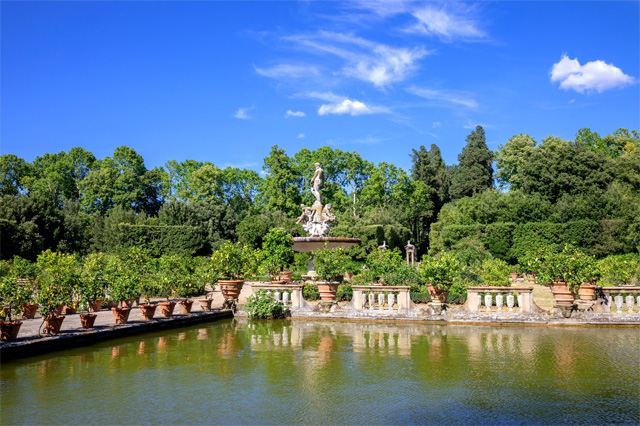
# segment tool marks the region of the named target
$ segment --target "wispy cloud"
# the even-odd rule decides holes
[[[417,68],[416,62],[429,53],[424,47],[403,48],[393,47],[383,44],[370,41],[354,35],[334,32],[321,31],[313,34],[289,36],[284,39],[298,44],[318,54],[323,54],[327,53],[338,57],[346,61],[340,73],[348,76],[372,83],[377,87],[382,88],[392,83],[404,80]]]
[[[318,115],[322,116],[327,115],[349,115],[353,116],[362,115],[382,113],[391,113],[390,109],[386,107],[377,105],[368,105],[361,101],[353,100],[343,96],[337,95],[332,92],[308,92],[295,95],[297,97],[302,97],[322,100],[330,103],[321,105],[318,110]]]
[[[261,68],[254,66],[255,71],[260,75],[271,78],[279,79],[282,78],[306,78],[320,75],[320,72],[316,66],[306,65],[280,64],[269,68]]]
[[[297,136],[297,138],[301,139],[306,137],[306,134],[304,133],[299,133]]]
[[[405,89],[410,93],[423,98],[442,103],[458,106],[462,106],[473,109],[478,108],[478,104],[476,100],[472,98],[470,94],[461,91],[441,90],[429,89],[412,86]]]
[[[443,7],[437,7],[430,4],[412,11],[412,15],[416,19],[417,23],[407,29],[407,31],[417,33],[436,36],[444,41],[451,41],[459,39],[468,40],[476,40],[486,38],[486,34],[480,29],[477,21],[472,18],[470,8],[461,9],[462,4],[456,2],[457,10],[447,10]],[[448,3],[449,6],[454,3]]]
[[[304,112],[300,111],[294,111],[288,110],[285,114],[285,118],[295,117],[300,118],[305,117],[306,115]]]
[[[560,82],[560,87],[566,90],[573,90],[579,93],[590,92],[596,92],[601,93],[606,90],[624,86],[635,83],[635,78],[631,76],[624,74],[621,69],[605,62],[600,60],[588,62],[583,65],[579,63],[578,59],[570,59],[567,55],[563,55],[560,61],[552,66],[550,78],[552,82]]]
[[[432,123],[432,127],[434,128],[438,128],[441,127],[442,123],[438,121],[436,121]]]
[[[240,119],[248,119],[252,118],[246,113],[249,111],[254,109],[255,107],[251,106],[253,107],[243,108],[238,108],[238,109],[234,115],[235,118]]]

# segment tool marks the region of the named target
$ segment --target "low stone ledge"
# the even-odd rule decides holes
[[[4,361],[12,359],[34,356],[49,352],[89,345],[112,339],[138,334],[163,330],[227,318],[232,318],[233,314],[230,310],[214,312],[193,312],[187,315],[178,315],[167,318],[155,318],[151,321],[140,321],[134,320],[122,325],[116,325],[100,326],[89,329],[76,329],[63,331],[53,336],[36,337],[32,336],[11,342],[4,342],[0,344],[0,358]]]

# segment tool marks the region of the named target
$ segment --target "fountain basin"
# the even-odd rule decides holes
[[[329,249],[340,247],[349,247],[355,245],[360,244],[361,240],[357,238],[339,237],[293,237],[294,243],[293,249],[297,252],[313,252],[322,249],[326,242]]]

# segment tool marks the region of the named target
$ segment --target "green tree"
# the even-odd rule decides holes
[[[536,141],[527,134],[519,134],[514,136],[504,145],[500,145],[498,150],[495,153],[495,157],[497,169],[496,177],[503,188],[521,189],[523,185],[522,177],[519,172],[523,164],[527,162],[532,154],[536,151]]]
[[[0,196],[16,196],[25,190],[24,182],[24,178],[30,174],[30,165],[23,159],[11,154],[6,154],[1,156],[0,157]]]
[[[492,187],[493,183],[493,170],[492,165],[493,155],[486,145],[484,128],[477,126],[475,130],[465,139],[467,143],[458,157],[459,163],[452,177],[450,189],[450,195],[452,199],[457,199],[480,192]]]
[[[270,210],[281,210],[291,217],[295,217],[299,214],[302,198],[300,190],[301,184],[301,174],[294,162],[286,153],[283,149],[279,149],[277,145],[274,145],[271,150],[270,155],[264,159],[263,171],[267,172],[260,192],[260,196],[265,207]]]

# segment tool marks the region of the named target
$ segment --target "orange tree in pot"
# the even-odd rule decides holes
[[[540,281],[547,282],[556,300],[556,304],[561,307],[572,307],[575,299],[575,295],[580,287],[581,283],[586,279],[584,274],[591,274],[590,269],[587,265],[589,264],[589,257],[582,251],[570,245],[565,245],[564,249],[560,252],[556,252],[550,251],[546,253],[539,270]]]
[[[239,243],[226,242],[219,247],[211,256],[212,267],[213,272],[219,274],[218,284],[219,284],[224,298],[228,300],[237,300],[243,285],[245,276],[255,273],[257,269],[261,255],[260,251]]]
[[[6,264],[0,265],[0,300],[6,309],[0,310],[0,333],[2,341],[11,341],[16,339],[22,322],[12,320],[12,313],[14,306],[16,315],[22,314],[22,307],[21,298],[19,292],[19,286],[14,276],[10,273]]]
[[[463,267],[455,252],[450,251],[433,256],[425,255],[419,265],[418,269],[427,285],[432,301],[437,301],[443,304],[447,299],[447,293],[452,284],[459,280],[463,271]]]
[[[85,311],[81,316],[81,320],[85,328],[91,328],[96,317],[90,313],[91,310],[96,311],[100,310],[100,304],[104,299],[108,273],[108,258],[102,253],[92,253],[85,256],[82,263],[82,267],[80,272],[78,293],[81,310]]]
[[[15,256],[10,264],[7,261],[7,266],[11,267],[9,272],[18,283],[16,304],[19,304],[22,310],[22,315],[23,319],[34,319],[38,306],[35,302],[36,290],[36,278],[38,274],[38,267],[34,262]]]
[[[273,281],[287,282],[282,277],[284,270],[290,267],[294,259],[293,243],[293,237],[282,228],[272,228],[263,239],[261,255],[261,269],[272,277]]]
[[[53,252],[48,249],[39,255],[37,259],[37,264],[40,271],[38,278],[38,288],[36,302],[40,305],[40,309],[44,322],[44,330],[46,334],[56,334],[60,329],[64,316],[56,314],[56,308],[60,305],[71,304],[72,293],[77,285],[78,279],[78,274],[76,260],[75,256],[71,254]]]
[[[313,261],[314,269],[317,275],[317,284],[321,300],[331,302],[335,301],[340,279],[344,273],[345,266],[350,260],[343,247],[339,247],[332,249],[328,249],[326,242],[324,248],[315,252]]]

